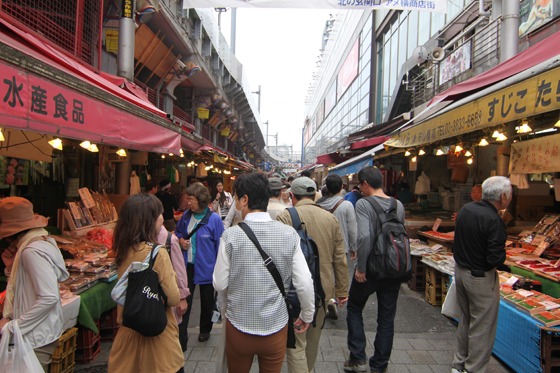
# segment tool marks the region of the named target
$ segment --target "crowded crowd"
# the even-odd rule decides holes
[[[337,174],[327,176],[322,187],[307,175],[285,180],[260,173],[244,174],[236,178],[230,194],[219,181],[211,188],[198,182],[190,183],[178,201],[169,192],[169,181],[147,183],[145,193],[129,197],[121,207],[113,243],[119,279],[114,291],[125,289],[117,298],[117,321],[122,325],[110,352],[108,372],[183,372],[183,352],[187,349],[189,319],[195,291],[200,291],[199,343],[210,339],[213,325],[221,315],[223,325],[223,371],[248,373],[257,355],[260,372],[280,372],[286,358],[289,373],[312,372],[316,362],[325,318],[338,319],[337,307],[347,306],[347,346],[350,354],[344,364],[345,372],[387,372],[393,344],[394,324],[400,285],[411,277],[410,254],[404,224],[405,213],[403,203],[411,203],[414,197],[405,184],[385,195],[382,188],[383,176],[377,168],[369,166],[359,170],[357,185],[350,191]],[[496,270],[505,260],[506,228],[497,212],[506,208],[513,197],[509,178],[491,177],[482,184],[482,199],[466,205],[458,214],[455,246],[457,294],[461,315],[452,372],[484,372],[488,366],[495,334],[499,299]],[[68,277],[60,251],[44,229],[47,219],[33,214],[33,206],[23,198],[11,197],[0,201],[0,238],[6,238],[15,253],[0,328],[26,336],[41,366],[46,370],[62,330],[58,283]],[[379,314],[364,316],[378,318],[373,357],[367,357],[363,310],[370,296],[376,293]],[[407,253],[406,264],[396,269],[370,258],[382,256],[387,225],[390,225],[394,248]],[[140,300],[133,289],[149,281],[152,287],[141,292],[150,296]],[[178,222],[172,218],[181,205],[185,210]],[[352,279],[348,277],[350,260],[355,260]],[[476,302],[477,308],[469,307],[469,302]]]

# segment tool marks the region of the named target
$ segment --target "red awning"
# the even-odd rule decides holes
[[[165,153],[169,152],[178,153],[181,146],[181,135],[173,130],[115,107],[109,104],[73,90],[58,83],[33,74],[26,70],[20,69],[0,60],[0,71],[9,84],[5,83],[1,92],[7,99],[0,103],[0,116],[3,126],[70,138],[133,149]],[[20,38],[9,31],[0,30],[0,42],[68,74],[135,104],[162,118],[165,114],[150,104],[116,86],[107,80],[82,66],[30,35],[19,30],[13,30]],[[34,38],[36,43],[43,44],[37,51],[35,43],[25,43],[24,36]],[[58,54],[59,60],[53,60],[42,51],[49,50],[51,55]],[[1,23],[12,30],[15,28],[0,19]]]
[[[200,150],[204,145],[202,145],[190,139],[183,136],[181,138],[181,147],[185,150],[192,152],[199,152]]]
[[[358,141],[352,144],[351,145],[350,149],[352,150],[365,148],[374,146],[385,142],[388,138],[389,137],[382,136],[378,136],[380,137],[376,137],[360,141]]]
[[[351,158],[344,157],[339,154],[335,153],[329,153],[331,154],[326,154],[318,156],[317,159],[317,163],[320,164],[339,164]]]
[[[557,32],[540,42],[486,72],[461,83],[455,85],[433,98],[428,105],[428,106],[444,100],[456,100],[465,94],[481,89],[526,70],[556,56],[560,55],[560,32]]]

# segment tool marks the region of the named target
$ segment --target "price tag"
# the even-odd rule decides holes
[[[96,206],[96,205],[88,189],[89,188],[82,188],[78,190],[80,196],[83,203],[86,208],[91,208]]]
[[[536,235],[533,239],[531,243],[531,245],[535,246],[539,246],[541,243],[545,241],[547,237],[543,235]]]
[[[548,301],[541,301],[540,303],[545,306],[547,311],[558,308],[560,308],[560,304],[554,302]]]
[[[511,286],[512,286],[520,279],[514,276],[513,276],[509,278],[504,285]]]
[[[443,246],[439,244],[437,244],[431,247],[431,249],[435,251],[440,250],[442,247],[443,249]]]
[[[433,226],[432,231],[437,231],[442,221],[442,219],[438,218],[435,222]]]
[[[534,250],[533,255],[540,256],[541,256],[543,252],[544,252],[549,245],[549,244],[550,243],[542,241],[538,246],[537,249]]]
[[[529,297],[533,295],[534,294],[533,292],[522,289],[520,290],[518,290],[518,294],[519,294],[524,297]]]

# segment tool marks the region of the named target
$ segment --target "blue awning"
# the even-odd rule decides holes
[[[372,156],[368,157],[368,158],[356,161],[343,167],[335,169],[331,169],[328,173],[334,173],[339,175],[342,176],[359,172],[361,169],[367,166],[371,166],[373,163],[373,158]]]

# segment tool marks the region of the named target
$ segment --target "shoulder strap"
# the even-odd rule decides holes
[[[172,238],[172,233],[170,232],[168,232],[166,243],[166,246],[169,247],[170,247]]]
[[[257,248],[263,260],[266,267],[272,276],[281,293],[284,298],[286,297],[284,286],[282,281],[281,276],[272,259],[263,250],[261,246],[253,232],[247,224],[241,221],[238,225],[245,233]]]
[[[330,210],[330,213],[333,214],[342,202],[346,201],[342,198],[336,203],[336,204],[333,209]]]
[[[184,238],[187,239],[187,240],[191,238],[201,226],[207,223],[211,214],[213,213],[209,208],[208,210],[203,218],[189,234]]]
[[[287,209],[289,212],[291,216],[292,221],[292,225],[294,229],[298,230],[301,228],[301,224],[302,224],[296,209],[295,207],[292,207]]]

